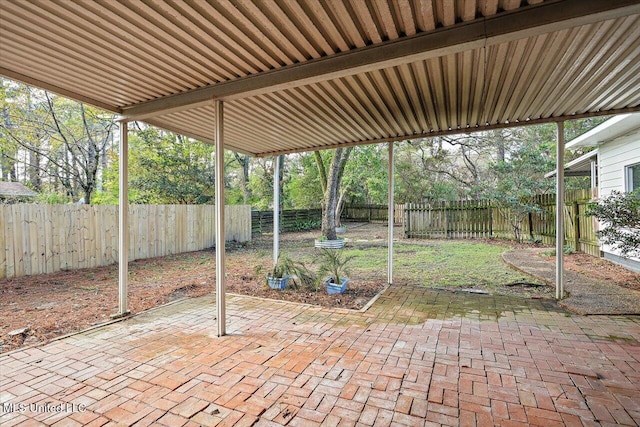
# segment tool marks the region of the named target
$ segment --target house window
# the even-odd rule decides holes
[[[629,193],[635,190],[640,189],[640,163],[632,165],[626,167],[626,189]]]

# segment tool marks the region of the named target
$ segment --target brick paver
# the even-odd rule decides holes
[[[640,424],[640,318],[631,316],[580,317],[565,312],[553,302],[439,292],[408,286],[392,286],[364,313],[236,296],[228,296],[228,337],[216,338],[215,301],[213,296],[185,300],[120,322],[37,347],[0,355],[0,424],[5,425],[254,425],[352,425],[373,426],[396,425],[561,425]]]

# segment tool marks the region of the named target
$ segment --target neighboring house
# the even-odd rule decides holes
[[[21,201],[38,195],[38,193],[30,189],[24,185],[20,183],[16,182],[4,182],[0,181],[0,203]]]
[[[615,116],[584,134],[574,139],[566,144],[566,149],[571,150],[586,147],[597,147],[592,151],[565,165],[565,172],[567,176],[591,176],[592,187],[598,190],[593,193],[599,198],[604,198],[610,195],[612,191],[629,192],[640,188],[640,113],[634,113]],[[640,273],[640,259],[636,258],[625,259],[610,246],[602,245],[600,249],[604,252],[604,257]]]

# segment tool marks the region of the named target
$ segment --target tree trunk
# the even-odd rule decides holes
[[[498,129],[495,133],[495,135],[497,138],[497,153],[498,161],[500,161],[504,162],[506,157],[506,153],[505,142],[504,138],[502,134]]]
[[[342,225],[341,220],[341,215],[343,210],[345,198],[345,192],[343,191],[338,193],[340,194],[339,195],[336,208],[336,225]]]
[[[9,143],[8,139],[4,139],[3,144],[0,148],[0,178],[5,181],[17,181],[16,161],[17,151],[14,144]],[[5,129],[11,129],[13,125],[10,118],[9,112],[5,107],[0,111]]]
[[[338,148],[335,152],[330,165],[329,171],[327,175],[327,184],[324,199],[322,226],[322,235],[326,237],[329,240],[337,240],[336,229],[336,212],[338,197],[339,178],[341,174],[341,165],[344,149]]]
[[[251,191],[249,187],[249,177],[250,157],[247,155],[241,155],[235,152],[233,153],[236,159],[236,160],[242,169],[242,177],[241,184],[243,192],[243,200],[244,204],[248,204],[251,197]]]
[[[91,201],[92,190],[88,189],[85,189],[84,192],[84,204],[85,204],[89,205]]]
[[[336,217],[338,213],[338,199],[340,183],[344,172],[346,163],[354,147],[347,148],[340,148],[336,149],[333,156],[327,173],[325,166],[319,153],[314,152],[316,162],[319,172],[324,195],[322,203],[322,235],[328,240],[337,240],[336,227],[339,218]]]
[[[40,175],[41,163],[41,157],[37,151],[29,151],[29,161],[28,168],[27,172],[29,181],[35,190],[39,192],[41,191],[42,184]]]

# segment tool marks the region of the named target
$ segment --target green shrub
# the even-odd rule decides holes
[[[640,189],[630,193],[623,193],[615,191],[608,197],[601,200],[596,204],[590,204],[586,214],[594,216],[600,221],[604,223],[604,228],[599,231],[598,235],[606,245],[610,245],[619,250],[623,257],[631,257],[640,255]]]
[[[287,227],[287,231],[307,231],[321,228],[321,224],[320,220],[300,220],[295,222],[291,225]]]
[[[564,247],[563,245],[563,253],[567,255],[569,255],[575,253],[575,249],[569,245],[565,245]],[[552,250],[542,252],[542,254],[546,256],[555,257],[556,255],[556,249],[550,249]]]

